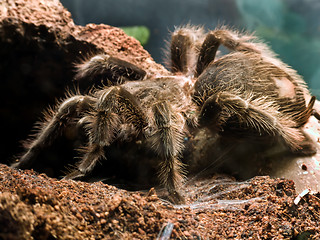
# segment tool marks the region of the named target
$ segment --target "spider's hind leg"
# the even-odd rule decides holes
[[[253,42],[254,38],[253,36],[238,33],[238,32],[225,29],[221,28],[221,29],[214,30],[208,33],[205,38],[201,46],[197,62],[196,71],[196,76],[199,76],[210,63],[215,59],[217,51],[220,45],[222,45],[232,51],[240,51],[251,52],[261,54],[263,51],[268,52],[267,48],[264,44],[260,43]]]
[[[220,42],[214,34],[210,33],[208,33],[201,46],[197,62],[196,69],[196,76],[199,76],[208,65],[214,60],[218,49],[220,44]]]
[[[51,145],[54,140],[63,132],[69,123],[76,119],[80,117],[81,113],[86,111],[90,109],[95,100],[94,98],[88,96],[76,95],[67,99],[58,107],[56,112],[47,120],[47,122],[43,123],[41,128],[35,139],[29,144],[27,152],[20,158],[18,162],[12,164],[12,167],[23,169],[30,168],[34,163],[34,161],[42,150],[46,147]]]
[[[214,38],[220,44],[221,44],[227,48],[232,51],[242,51],[258,53],[262,53],[263,50],[267,50],[267,46],[263,43],[257,42],[256,38],[252,35],[247,35],[236,31],[230,30],[223,28],[219,29],[217,29],[210,32],[207,36],[207,38]]]

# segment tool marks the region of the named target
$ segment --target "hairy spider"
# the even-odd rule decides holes
[[[263,144],[267,142],[280,142],[287,147],[290,152],[311,156],[316,150],[313,142],[306,137],[302,128],[312,114],[315,97],[311,97],[302,78],[293,70],[278,59],[266,45],[257,41],[255,37],[221,27],[205,34],[203,28],[189,27],[182,27],[173,32],[170,47],[172,76],[148,76],[145,71],[130,63],[105,54],[97,55],[79,64],[76,79],[106,79],[111,85],[96,89],[85,95],[75,94],[69,97],[56,107],[22,157],[12,166],[24,169],[30,167],[31,163],[44,147],[50,145],[72,120],[83,126],[88,137],[88,142],[81,159],[74,170],[65,177],[71,180],[88,174],[98,161],[105,158],[105,148],[117,139],[128,141],[139,139],[157,154],[159,161],[159,179],[167,189],[173,202],[180,203],[184,201],[178,190],[184,178],[184,170],[180,160],[184,147],[184,137],[189,133],[204,128],[213,133],[223,136],[247,139],[253,139]],[[216,54],[221,44],[231,51],[217,59]]]

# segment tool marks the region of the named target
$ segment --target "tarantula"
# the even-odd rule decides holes
[[[203,28],[183,27],[173,31],[170,48],[172,76],[148,76],[144,70],[130,63],[106,54],[100,54],[79,64],[76,78],[107,80],[111,85],[95,89],[87,94],[73,94],[56,107],[47,122],[45,122],[23,156],[12,166],[24,169],[28,167],[45,146],[52,144],[58,134],[65,130],[70,122],[75,121],[84,128],[89,139],[81,159],[74,170],[64,178],[74,179],[88,174],[105,155],[104,147],[108,146],[117,139],[125,140],[139,139],[157,154],[159,161],[159,179],[168,191],[172,201],[176,203],[183,203],[183,198],[179,191],[179,187],[183,181],[185,174],[180,160],[184,147],[184,137],[189,133],[201,128],[222,136],[230,136],[264,142],[269,141],[281,142],[290,152],[307,155],[314,154],[316,150],[312,141],[303,133],[302,128],[312,114],[315,97],[310,97],[305,83],[297,73],[278,59],[266,45],[257,41],[255,37],[221,27],[205,34]],[[228,54],[215,58],[220,44],[230,50]]]

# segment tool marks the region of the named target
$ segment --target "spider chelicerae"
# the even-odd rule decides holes
[[[279,60],[269,48],[252,36],[222,27],[207,33],[201,28],[188,26],[176,29],[172,34],[170,48],[170,62],[171,76],[149,76],[143,69],[128,62],[105,54],[96,55],[78,64],[76,79],[102,79],[108,82],[108,86],[96,88],[87,94],[73,94],[56,106],[26,150],[25,154],[12,166],[23,169],[29,168],[36,157],[45,147],[53,143],[57,136],[67,128],[71,121],[83,126],[88,140],[80,160],[76,166],[65,178],[70,179],[78,178],[91,172],[98,161],[105,158],[105,147],[120,138],[124,141],[140,140],[157,154],[159,162],[159,179],[168,191],[171,199],[174,203],[182,203],[184,199],[179,190],[185,175],[181,159],[185,145],[183,140],[187,134],[194,133],[198,129],[206,129],[213,134],[245,139],[251,139],[262,144],[269,141],[281,142],[290,152],[305,155],[313,155],[316,151],[314,144],[304,133],[302,128],[312,114],[315,97],[311,97],[303,80],[294,70]],[[216,55],[221,44],[231,52],[218,58]]]

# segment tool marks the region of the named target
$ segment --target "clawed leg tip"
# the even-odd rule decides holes
[[[172,203],[177,205],[181,205],[186,203],[185,199],[179,192],[175,191],[174,191],[170,193],[169,194],[169,199],[171,203],[172,201]]]
[[[10,167],[15,169],[19,169],[19,162],[15,162],[14,164],[13,162],[10,166]]]
[[[86,175],[79,170],[76,170],[72,172],[63,177],[62,180],[79,180]]]
[[[31,165],[29,164],[24,163],[26,162],[20,161],[16,161],[12,163],[11,162],[10,167],[14,169],[19,169],[23,170],[31,168]]]

